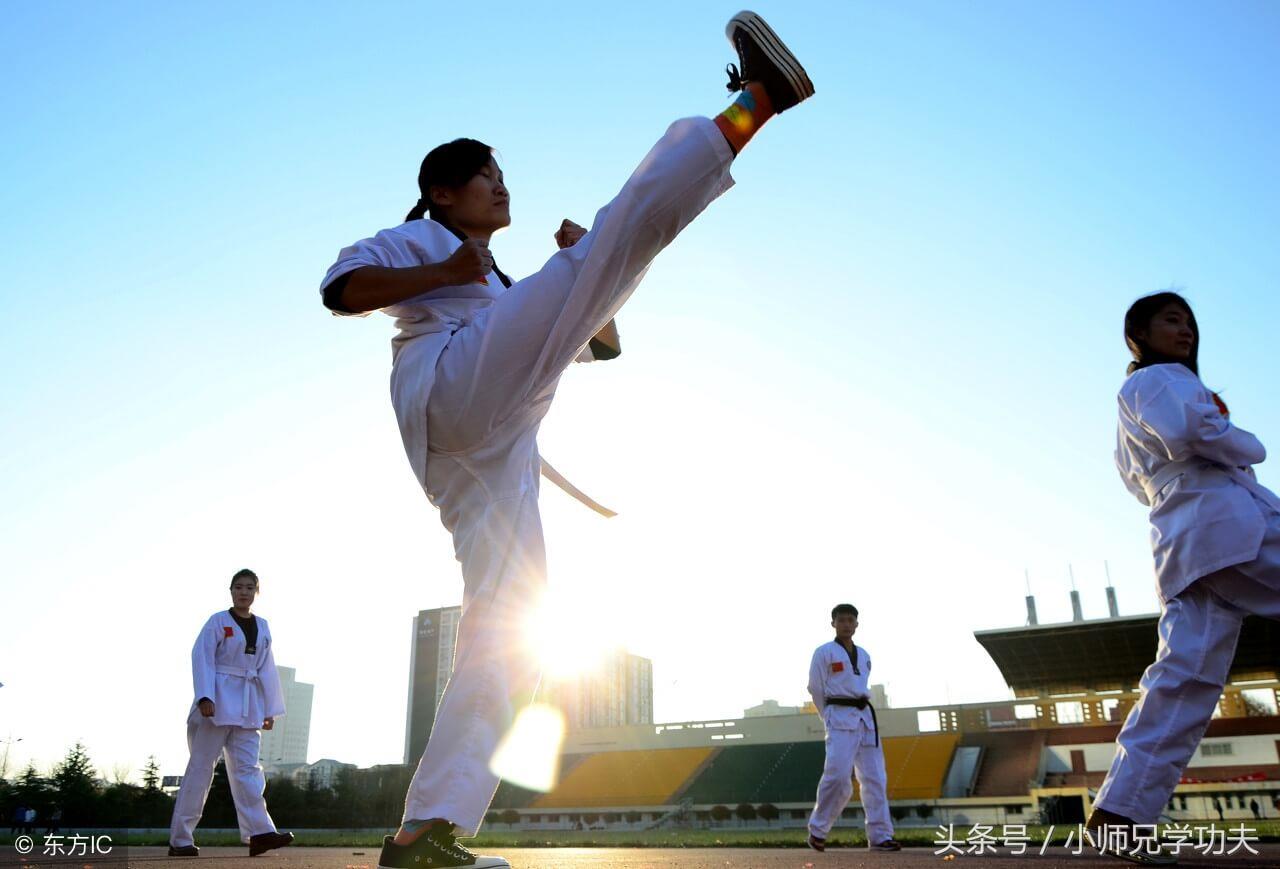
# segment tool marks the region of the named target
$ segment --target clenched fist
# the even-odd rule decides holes
[[[460,285],[483,282],[493,268],[493,255],[489,250],[486,242],[475,239],[467,239],[444,263],[454,276],[456,285]]]
[[[554,237],[559,248],[562,249],[573,246],[587,233],[587,229],[565,218]]]

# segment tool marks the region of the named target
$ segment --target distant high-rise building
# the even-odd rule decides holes
[[[284,764],[306,764],[307,757],[314,685],[297,681],[295,668],[280,666],[278,670],[286,709],[286,714],[276,719],[273,729],[262,731],[259,758],[264,765],[277,766]]]
[[[871,703],[878,709],[884,709],[891,708],[884,684],[873,684],[869,686]]]
[[[544,681],[539,693],[545,701],[561,709],[565,716],[567,728],[576,729],[653,723],[653,695],[652,662],[648,659],[622,651],[616,651],[608,656],[600,669],[584,673],[575,678]]]
[[[404,760],[405,764],[416,764],[424,751],[445,686],[452,672],[458,625],[461,615],[461,606],[453,606],[421,611],[413,619]]]

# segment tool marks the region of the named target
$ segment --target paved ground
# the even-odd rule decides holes
[[[1020,858],[1008,854],[964,855],[949,861],[934,854],[932,848],[911,848],[892,855],[850,849],[819,854],[801,849],[617,849],[549,848],[545,849],[505,849],[501,852],[515,869],[838,869],[888,869],[892,867],[935,867],[939,869],[1028,866],[1037,869],[1066,869],[1070,867],[1123,867],[1131,864],[1092,855],[1074,856],[1060,848],[1052,848],[1042,857],[1036,851]],[[200,859],[168,859],[165,847],[131,848],[127,864],[145,869],[227,869],[234,866],[256,869],[376,869],[377,849],[297,847],[284,849],[249,860],[243,848],[202,847]],[[1184,867],[1230,867],[1234,869],[1255,869],[1280,867],[1280,844],[1253,845],[1260,853],[1256,856],[1241,851],[1234,855],[1215,857],[1184,851],[1179,864]],[[53,864],[36,860],[24,861],[8,846],[0,850],[0,866],[41,868]],[[83,869],[120,869],[121,864],[89,858],[59,865]]]

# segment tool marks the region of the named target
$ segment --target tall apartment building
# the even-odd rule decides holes
[[[653,691],[652,662],[648,659],[619,650],[610,654],[599,669],[591,670],[573,678],[544,682],[539,697],[563,711],[568,729],[608,727],[653,723]]]
[[[458,624],[461,616],[461,606],[453,606],[420,611],[413,619],[404,760],[405,764],[416,764],[425,748],[445,686],[452,671]]]

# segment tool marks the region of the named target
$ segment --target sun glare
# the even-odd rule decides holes
[[[605,618],[598,608],[551,590],[547,595],[542,606],[532,615],[529,630],[532,646],[543,666],[543,679],[555,681],[573,678],[602,669],[607,657],[618,648],[616,634],[608,629]]]

